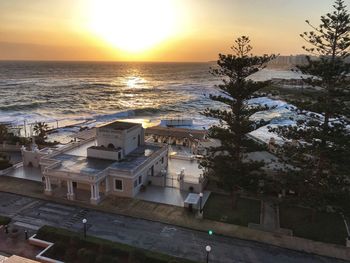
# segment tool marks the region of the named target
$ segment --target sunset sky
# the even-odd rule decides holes
[[[141,0],[0,0],[0,60],[81,60],[146,61],[202,61],[215,60],[219,52],[228,52],[234,38],[244,34],[250,36],[255,53],[278,53],[282,55],[301,54],[303,42],[298,34],[308,29],[304,21],[308,19],[318,26],[320,16],[330,11],[333,1],[329,0]],[[350,0],[344,2],[350,7]]]

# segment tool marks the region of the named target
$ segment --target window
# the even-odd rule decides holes
[[[143,183],[142,182],[142,176],[143,175],[139,176],[138,181],[139,184]]]
[[[119,191],[123,191],[123,181],[119,179],[115,179],[115,190]]]
[[[118,160],[122,159],[121,158],[121,152],[118,152]]]
[[[163,165],[164,163],[164,157],[162,157],[161,162]]]
[[[135,189],[138,185],[138,181],[136,180],[134,180],[134,187]]]

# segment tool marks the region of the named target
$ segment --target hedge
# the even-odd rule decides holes
[[[0,225],[8,225],[10,223],[11,219],[11,218],[3,216],[0,216]]]
[[[78,233],[63,229],[49,226],[44,226],[37,231],[37,238],[47,241],[55,243],[53,247],[47,251],[46,256],[67,262],[81,262],[81,261],[94,263],[101,262],[121,262],[120,259],[128,259],[128,262],[153,263],[194,263],[194,261],[179,258],[155,252],[137,248],[128,245],[107,240],[91,236],[87,236],[85,240],[80,233]]]

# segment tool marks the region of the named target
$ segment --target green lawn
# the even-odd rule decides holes
[[[0,216],[0,225],[6,225],[10,223],[11,219],[11,218],[3,216]]]
[[[204,210],[204,216],[206,219],[244,226],[248,226],[249,223],[259,223],[260,219],[260,201],[256,200],[243,198],[239,198],[237,202],[237,206],[232,210],[232,200],[231,196],[222,195],[214,193],[210,195],[209,199],[205,205]]]
[[[345,245],[345,239],[347,235],[345,226],[341,216],[339,214],[322,212],[317,212],[314,214],[314,218],[312,218],[312,210],[306,208],[294,207],[280,206],[280,224],[282,228],[288,228],[293,230],[293,234],[296,236],[318,241],[329,243],[333,243],[343,245]]]

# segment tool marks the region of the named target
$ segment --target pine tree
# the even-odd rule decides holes
[[[262,69],[267,62],[275,57],[272,55],[254,56],[250,54],[252,48],[249,37],[243,36],[235,39],[235,45],[232,47],[233,53],[228,55],[220,54],[217,63],[217,67],[211,70],[212,74],[222,79],[222,83],[217,86],[219,93],[218,95],[213,94],[209,97],[214,101],[221,103],[222,107],[218,108],[207,108],[204,113],[205,116],[215,118],[219,120],[219,124],[212,126],[209,130],[209,137],[220,141],[220,146],[209,148],[206,156],[201,162],[201,166],[205,167],[207,172],[207,176],[213,180],[218,182],[225,190],[229,191],[233,194],[238,189],[255,192],[258,188],[258,181],[265,177],[261,168],[264,164],[261,162],[248,161],[246,154],[259,148],[256,142],[249,138],[247,134],[261,126],[264,123],[252,121],[250,118],[254,113],[268,109],[264,106],[256,106],[248,105],[248,100],[254,97],[258,91],[267,86],[270,82],[255,82],[247,78],[261,69]]]
[[[350,95],[349,82],[350,64],[345,61],[349,57],[350,37],[350,18],[343,0],[336,0],[333,6],[334,11],[321,17],[321,23],[317,28],[308,21],[305,22],[313,29],[309,32],[305,32],[300,35],[309,45],[302,47],[309,53],[318,57],[314,58],[307,57],[308,64],[297,67],[302,73],[310,76],[303,80],[308,84],[318,89],[317,95],[307,96],[306,94],[298,101],[291,102],[298,107],[297,113],[301,116],[296,126],[282,127],[271,129],[287,139],[292,139],[299,142],[297,146],[285,145],[283,153],[285,160],[289,161],[296,169],[289,171],[285,178],[283,183],[297,191],[297,201],[316,209],[323,209],[330,206],[343,210],[348,208],[349,196],[350,142],[349,126],[350,110]]]

